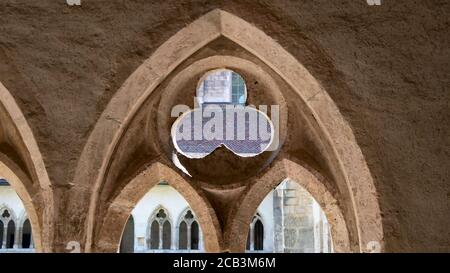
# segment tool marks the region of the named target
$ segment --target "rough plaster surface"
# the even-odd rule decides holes
[[[250,22],[276,40],[302,63],[325,88],[353,130],[376,183],[382,215],[385,242],[387,251],[450,251],[450,183],[449,150],[450,110],[449,74],[450,50],[449,20],[450,4],[445,1],[383,1],[382,6],[369,6],[363,1],[159,1],[83,1],[83,5],[70,7],[62,1],[7,1],[0,2],[0,80],[13,95],[31,128],[40,150],[57,198],[62,200],[71,185],[81,152],[97,120],[111,98],[131,73],[163,43],[180,29],[202,15],[215,8],[226,10]]]

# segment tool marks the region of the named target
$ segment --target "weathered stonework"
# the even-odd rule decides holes
[[[329,221],[336,251],[370,251],[374,241],[382,251],[450,251],[449,185],[449,151],[448,134],[450,127],[448,61],[450,57],[448,26],[449,3],[442,1],[385,1],[379,6],[370,6],[364,1],[208,1],[200,3],[188,1],[82,1],[82,6],[69,6],[63,1],[5,1],[0,6],[0,173],[9,181],[25,204],[32,224],[36,251],[65,252],[69,242],[79,242],[82,251],[116,251],[127,216],[141,195],[162,178],[168,178],[196,209],[201,224],[209,228],[204,231],[207,251],[244,251],[249,222],[262,198],[285,178],[291,178],[306,188],[322,207]],[[202,161],[210,172],[199,172],[199,162],[183,162],[192,170],[198,170],[192,179],[178,172],[171,161],[168,129],[173,121],[163,114],[175,104],[188,101],[200,76],[208,70],[224,66],[236,69],[249,81],[251,103],[274,102],[282,105],[283,146],[278,152],[262,154],[253,161],[242,160],[222,150],[212,154],[215,164]]]
[[[329,243],[328,233],[322,229],[328,229],[327,221],[319,206],[314,200],[310,193],[292,181],[286,180],[277,189],[277,193],[274,199],[274,214],[277,234],[275,240],[275,246],[276,252],[289,253],[310,253],[331,252],[332,247]]]

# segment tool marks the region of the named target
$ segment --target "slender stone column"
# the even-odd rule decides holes
[[[191,250],[191,229],[192,221],[189,226],[188,224],[187,227],[187,249],[190,250]]]
[[[171,244],[170,249],[172,250],[176,250],[178,246],[178,242],[177,241],[178,237],[177,235],[179,232],[178,227],[174,226],[175,227],[171,227]]]
[[[159,240],[158,249],[162,250],[163,248],[163,240],[164,242],[163,233],[164,222],[166,221],[158,221],[159,227]],[[172,237],[171,239],[171,245],[172,243]]]
[[[18,224],[16,227],[16,228],[14,236],[14,241],[13,248],[15,249],[19,248],[20,244],[19,243],[19,239],[21,232],[21,226],[20,228]]]
[[[199,248],[198,246],[199,251],[204,251],[204,248],[203,243],[204,245],[203,238],[203,233],[199,225]]]

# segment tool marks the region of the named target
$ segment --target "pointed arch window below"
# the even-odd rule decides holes
[[[193,213],[189,208],[185,213],[183,213],[179,222],[178,231],[178,249],[183,250],[200,250],[200,228],[196,218]]]
[[[264,251],[264,226],[260,215],[257,213],[253,218],[249,228],[249,231],[247,237],[246,250],[249,251]]]
[[[151,225],[150,240],[150,249],[159,249],[159,223],[155,220],[154,220]]]
[[[195,220],[194,220],[191,225],[191,249],[194,250],[198,250],[199,248],[199,226]]]
[[[257,219],[255,223],[254,224],[254,250],[264,250],[264,242],[263,244],[264,238],[264,227],[260,219]]]
[[[185,221],[183,221],[180,223],[179,230],[179,249],[183,249],[181,250],[187,249],[187,225]]]
[[[171,249],[172,243],[171,228],[171,224],[169,220],[168,214],[164,208],[158,208],[153,215],[150,220],[151,226],[150,224],[149,237],[149,243],[148,248],[154,250],[167,250]]]
[[[171,225],[169,221],[165,221],[163,225],[162,243],[162,249],[170,249],[171,247]]]
[[[27,249],[25,248],[30,248],[31,244],[32,236],[32,232],[31,225],[29,219],[26,219],[24,223],[23,222],[22,233],[22,240],[21,247]]]
[[[13,220],[10,220],[7,227],[6,248],[12,248],[14,247],[15,239],[15,228],[16,230],[15,224]]]

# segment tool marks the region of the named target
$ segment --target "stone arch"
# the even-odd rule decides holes
[[[254,215],[255,219],[259,219],[264,226],[266,225],[266,222],[263,216],[261,216],[261,213],[257,210]],[[255,221],[252,218],[252,222],[251,220],[250,224],[254,224]]]
[[[124,226],[128,217],[134,207],[138,202],[150,189],[158,184],[162,180],[166,181],[186,199],[192,209],[199,212],[196,215],[203,232],[206,252],[220,252],[221,234],[219,224],[214,211],[204,196],[200,195],[196,189],[187,181],[175,171],[160,162],[155,162],[148,167],[131,180],[111,202],[108,207],[105,215],[98,230],[98,234],[96,237],[94,250],[101,252],[116,252],[120,241],[122,230],[114,227],[119,226]]]
[[[367,243],[375,241],[383,245],[383,229],[375,185],[365,160],[351,129],[326,91],[307,69],[279,44],[260,30],[242,19],[222,10],[213,10],[179,31],[156,50],[126,81],[111,100],[99,119],[82,153],[77,167],[74,184],[82,190],[91,188],[85,185],[93,185],[87,221],[86,251],[90,251],[93,241],[99,198],[111,158],[120,139],[135,114],[146,99],[165,78],[181,63],[210,42],[222,36],[234,42],[258,58],[279,75],[297,94],[311,113],[307,118],[316,126],[316,130],[320,131],[325,143],[325,148],[332,158],[331,162],[339,181],[337,183],[341,191],[345,192],[346,210],[352,220],[351,228],[357,235],[353,238],[357,245],[354,250],[365,251]]]
[[[352,246],[344,216],[335,197],[324,185],[323,180],[324,178],[305,167],[289,159],[283,159],[278,161],[272,166],[270,170],[260,177],[256,178],[248,189],[242,196],[233,211],[230,221],[229,229],[225,230],[225,238],[236,238],[233,240],[225,240],[231,243],[227,246],[231,252],[244,252],[246,245],[246,240],[250,224],[259,205],[268,194],[286,178],[290,178],[309,192],[319,204],[327,217],[331,227],[332,238],[334,243],[334,249],[338,252],[349,252],[353,250],[358,250],[356,246]]]
[[[0,151],[0,173],[10,184],[24,204],[32,226],[35,246],[38,252],[48,252],[52,250],[53,218],[53,198],[50,180],[47,173],[43,159],[36,141],[32,132],[22,112],[13,97],[0,81],[0,111],[5,119],[1,121],[14,131],[9,137],[7,132],[2,132],[4,137],[7,136],[18,147],[16,153],[22,157],[23,162],[19,163],[11,158],[10,156]]]

